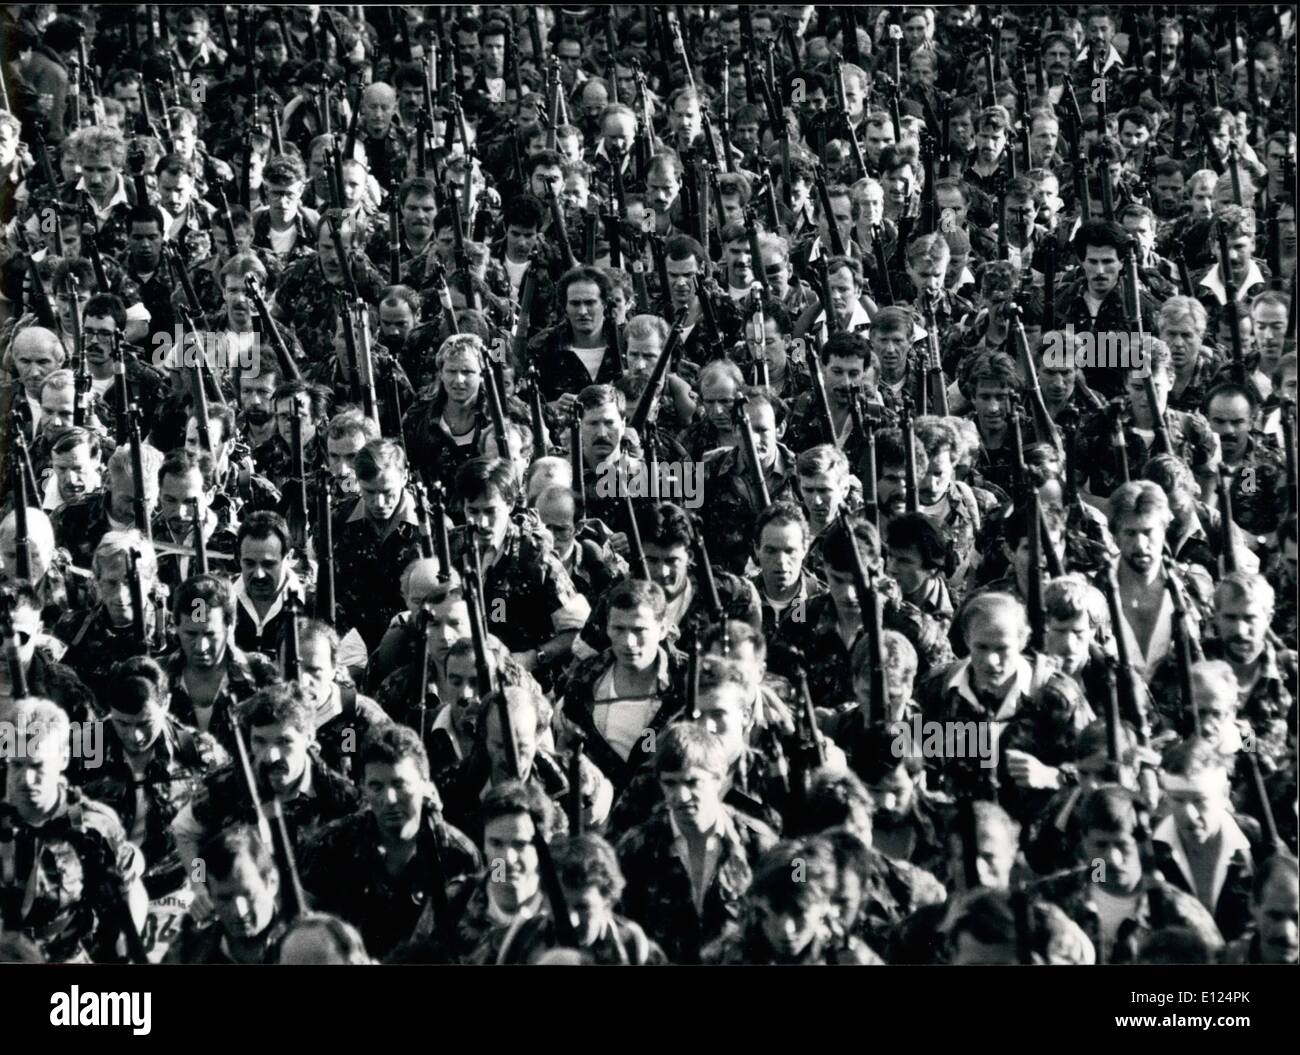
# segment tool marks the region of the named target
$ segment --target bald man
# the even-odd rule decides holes
[[[594,530],[590,522],[578,525],[576,519],[576,496],[568,486],[551,486],[540,493],[536,502],[536,510],[543,524],[552,535],[555,550],[578,590],[593,604],[609,588],[628,573],[628,564],[611,548],[607,531]]]
[[[376,82],[366,88],[362,96],[359,120],[359,137],[365,147],[372,174],[382,187],[396,186],[406,178],[406,167],[410,146],[406,132],[393,121],[398,109],[397,93],[388,83]]]

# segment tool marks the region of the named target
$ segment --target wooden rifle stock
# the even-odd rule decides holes
[[[751,486],[758,501],[759,510],[765,510],[772,502],[759,458],[748,410],[746,397],[739,393],[733,406],[733,414],[739,433]]]

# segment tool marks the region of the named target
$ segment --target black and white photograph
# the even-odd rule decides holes
[[[239,1027],[176,1008],[169,990],[241,999],[345,1000],[492,1000],[540,977],[474,974],[470,966],[913,967],[838,983],[916,1021],[946,1017],[917,994],[1021,992],[1028,1007],[1097,984],[1079,1033],[1161,1040],[1197,1032],[1222,1048],[1287,1011],[1253,983],[1300,953],[1297,767],[1296,7],[1125,5],[7,5],[0,13],[0,967],[4,981],[31,986],[31,1028],[98,1027],[165,1040]],[[797,1014],[800,974],[709,971],[760,1029],[767,985]],[[202,966],[376,965],[358,976],[187,972]],[[1130,967],[1128,972],[1025,976],[1025,966]]]

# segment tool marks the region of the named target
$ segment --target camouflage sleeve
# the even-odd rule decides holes
[[[97,834],[104,843],[107,851],[106,862],[111,872],[105,876],[105,881],[118,881],[123,888],[128,887],[143,878],[145,870],[145,859],[139,848],[129,842],[126,831],[116,813],[107,805],[89,800],[82,800],[82,807],[85,827]]]

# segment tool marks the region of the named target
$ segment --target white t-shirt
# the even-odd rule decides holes
[[[614,686],[614,668],[612,667],[598,682],[594,696],[593,721],[597,730],[624,760],[628,758],[639,737],[657,712],[661,704],[657,698],[650,697],[630,699],[621,698],[611,703],[602,703],[601,699],[611,699],[617,695]]]
[[[599,370],[607,348],[603,345],[597,348],[583,348],[571,347],[573,352],[582,362],[594,382]]]
[[[529,265],[529,261],[518,263],[511,261],[508,256],[504,256],[503,264],[511,285],[512,299],[518,300],[520,295],[524,276]]]
[[[467,446],[473,444],[475,428],[471,427],[468,431],[459,434],[453,431],[444,414],[441,419],[441,425],[444,430],[452,439],[457,446]]]
[[[291,225],[283,231],[277,231],[273,226],[269,228],[269,238],[273,252],[281,256],[289,253],[297,242],[297,225]]]
[[[1114,944],[1120,927],[1126,920],[1136,918],[1139,894],[1135,893],[1125,896],[1111,895],[1099,887],[1094,892],[1094,900],[1099,916],[1103,938],[1107,953]]]

